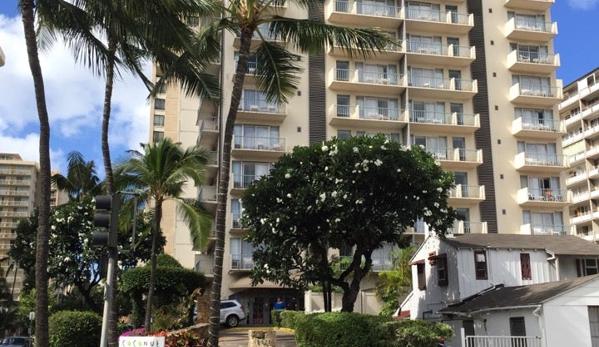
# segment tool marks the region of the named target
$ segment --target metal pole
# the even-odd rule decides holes
[[[134,256],[136,237],[136,232],[137,216],[138,212],[137,199],[138,195],[137,193],[133,195],[134,206],[133,207],[133,219],[132,234],[131,255],[132,260],[134,260]]]

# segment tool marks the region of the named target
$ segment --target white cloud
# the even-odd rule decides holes
[[[49,52],[39,52],[41,62],[51,129],[51,151],[53,155],[53,169],[60,169],[64,171],[67,153],[74,150],[80,151],[87,160],[95,160],[98,170],[102,172],[100,128],[101,130],[104,92],[104,81],[101,77],[95,76],[86,68],[76,63],[62,42],[57,42]],[[39,125],[32,80],[28,62],[20,17],[10,18],[0,14],[0,43],[6,56],[6,65],[0,69],[0,146],[0,152],[6,152],[10,148],[28,160],[38,161],[38,143]],[[113,160],[121,156],[126,149],[138,148],[140,142],[148,142],[149,114],[149,107],[146,100],[148,93],[142,83],[131,75],[124,75],[122,79],[115,81],[112,103],[112,109],[109,138]],[[146,71],[150,71],[149,63]]]
[[[599,4],[599,0],[569,0],[569,4],[572,8],[577,9],[584,10],[588,10],[592,9]]]

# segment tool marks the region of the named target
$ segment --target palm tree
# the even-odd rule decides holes
[[[65,176],[59,173],[52,175],[51,180],[56,186],[60,190],[68,192],[70,198],[79,201],[83,201],[87,197],[91,197],[102,193],[102,187],[100,179],[97,175],[94,161],[90,161],[86,162],[82,154],[77,151],[73,151],[68,154],[67,176]]]
[[[115,175],[117,186],[135,190],[140,192],[140,200],[154,204],[154,226],[152,234],[151,267],[150,283],[147,298],[147,306],[145,320],[145,329],[150,332],[152,302],[156,280],[156,241],[160,231],[163,203],[167,200],[174,200],[177,204],[179,211],[189,227],[193,246],[197,249],[204,247],[208,239],[211,223],[209,216],[201,210],[195,200],[181,198],[188,181],[192,180],[196,186],[202,184],[204,167],[208,160],[210,154],[199,147],[193,147],[183,150],[180,143],[173,143],[171,139],[167,138],[159,142],[151,144],[142,144],[142,151],[129,151],[133,155],[129,160],[118,165],[115,170]]]
[[[332,26],[317,20],[286,18],[273,13],[272,8],[292,2],[304,9],[316,8],[322,10],[322,0],[233,0],[222,6],[221,17],[206,24],[199,32],[200,42],[218,42],[218,35],[223,31],[232,32],[240,37],[240,43],[236,71],[222,143],[222,156],[218,190],[216,220],[216,242],[214,252],[214,272],[211,299],[209,346],[218,346],[220,306],[225,229],[225,218],[229,179],[231,146],[234,127],[242,94],[248,59],[251,53],[256,56],[257,68],[255,72],[258,88],[265,93],[268,102],[286,103],[296,90],[301,76],[300,57],[286,47],[292,47],[301,53],[313,55],[321,55],[327,46],[337,46],[352,55],[357,53],[363,56],[367,56],[376,50],[381,51],[390,43],[395,43],[384,33],[370,29],[361,29]],[[262,40],[256,49],[251,49],[252,39]],[[267,39],[273,38],[288,43],[285,47]],[[263,30],[265,24],[269,28]],[[205,47],[213,47],[210,43]],[[206,52],[213,53],[206,48]]]
[[[40,203],[39,210],[39,226],[37,236],[36,259],[36,294],[36,325],[35,329],[36,345],[42,347],[49,347],[48,314],[48,275],[47,270],[49,249],[50,221],[50,155],[49,150],[50,130],[43,77],[39,57],[36,39],[35,22],[35,12],[36,4],[34,0],[19,0],[19,5],[22,15],[22,20],[29,64],[33,79],[36,103],[40,127],[39,154],[40,165],[39,178]]]
[[[81,61],[97,74],[105,78],[105,86],[101,142],[105,174],[105,189],[107,194],[114,194],[114,183],[112,165],[108,139],[112,97],[114,81],[122,69],[134,73],[151,89],[151,83],[142,71],[144,62],[152,58],[158,66],[168,72],[161,83],[177,80],[191,93],[196,93],[213,99],[218,97],[218,79],[203,73],[207,57],[194,54],[195,50],[191,45],[193,41],[193,32],[184,21],[187,17],[214,13],[216,7],[210,1],[192,0],[177,0],[173,1],[153,0],[140,1],[136,0],[47,0],[46,6],[41,6],[39,11],[42,34],[42,43],[47,44],[59,33],[72,49],[77,60]],[[117,343],[116,326],[116,305],[108,311],[112,313],[108,323],[109,327],[109,344],[115,347]],[[108,302],[116,303],[115,285],[110,285],[106,294]],[[117,264],[117,251],[111,247],[109,251],[110,264]],[[109,283],[116,283],[116,270],[111,278]]]

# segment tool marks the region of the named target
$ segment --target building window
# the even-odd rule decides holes
[[[530,254],[528,253],[520,253],[520,262],[521,268],[522,280],[532,280],[531,268],[530,259]]]
[[[338,139],[342,140],[351,137],[351,131],[349,130],[337,130],[337,135]]]
[[[157,110],[164,110],[165,108],[165,99],[160,99],[156,98],[154,102],[154,109]]]
[[[509,319],[510,331],[510,335],[513,336],[526,336],[525,320],[524,317],[512,317]]]
[[[154,126],[163,127],[164,127],[164,123],[165,117],[164,115],[154,115]]]
[[[154,131],[153,134],[153,142],[159,142],[163,140],[164,138],[164,132],[158,131]]]
[[[425,264],[423,260],[421,263],[416,263],[417,269],[418,285],[418,289],[423,290],[427,289],[426,288],[426,283]]]
[[[187,24],[191,27],[198,27],[200,24],[200,18],[197,16],[191,16],[187,17]]]
[[[579,277],[583,276],[594,275],[599,273],[599,265],[597,259],[593,258],[587,258],[585,259],[577,259],[576,262],[578,274]]]
[[[436,261],[438,280],[438,285],[441,286],[447,286],[448,284],[448,275],[447,258],[446,254],[441,254],[436,257]]]
[[[477,281],[478,280],[487,280],[488,278],[487,265],[487,261],[486,252],[483,250],[479,251],[474,251],[475,269],[475,273]]]

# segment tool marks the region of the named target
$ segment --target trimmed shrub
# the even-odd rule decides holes
[[[389,321],[391,318],[356,313],[336,312],[329,312],[327,313],[321,313],[305,315],[297,320],[295,331],[297,343],[303,347],[377,347],[381,346],[378,326],[384,322]]]
[[[395,321],[385,322],[378,327],[378,333],[382,345],[390,347],[428,347],[437,345],[441,336],[447,340],[454,336],[452,328],[448,325],[444,323],[436,323],[420,320],[397,320]]]
[[[97,313],[86,311],[60,311],[50,316],[49,320],[50,346],[55,347],[73,346],[82,347],[98,347],[101,337],[102,318]]]
[[[281,327],[282,317],[281,317],[283,312],[286,312],[283,310],[278,309],[280,310],[271,310],[271,323],[276,327]]]
[[[306,316],[304,312],[300,311],[286,310],[288,311],[283,311],[280,316],[281,320],[280,327],[288,328],[292,329],[296,329],[297,323],[298,320],[304,316]]]

